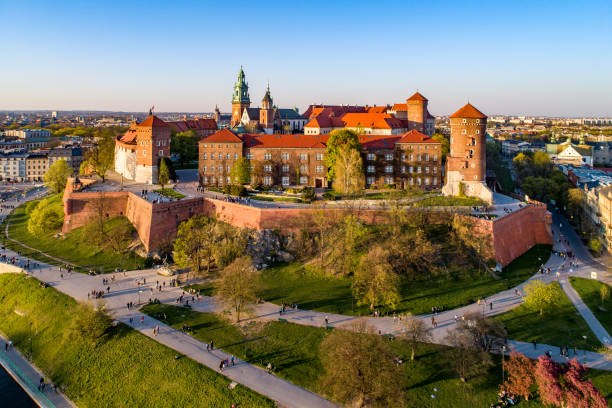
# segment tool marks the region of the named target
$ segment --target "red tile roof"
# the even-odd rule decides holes
[[[359,141],[364,149],[368,150],[373,149],[393,149],[395,145],[400,138],[400,136],[396,135],[371,135],[359,134]]]
[[[411,96],[406,100],[410,101],[414,100],[425,101],[429,101],[423,95],[418,92],[417,92]]]
[[[333,115],[338,117],[346,113],[362,113],[367,111],[365,107],[361,106],[354,106],[332,105],[310,105],[307,109],[302,116],[305,118],[310,119],[313,117],[323,115],[328,116],[333,113]]]
[[[148,117],[143,121],[137,124],[137,126],[144,127],[168,127],[169,125],[165,122],[154,115],[151,115]]]
[[[467,104],[450,116],[450,118],[480,118],[485,119],[488,117],[485,115],[468,102]]]
[[[386,113],[389,108],[390,110],[390,106],[372,106],[367,108],[367,112],[370,113]]]
[[[401,138],[396,143],[429,143],[440,144],[439,142],[424,134],[414,129],[407,132],[400,136]]]
[[[246,134],[241,136],[245,142],[245,146],[251,148],[318,148],[325,149],[329,135],[316,135],[294,134]]]
[[[344,127],[344,123],[340,117],[320,115],[312,118],[304,127],[317,128],[323,128]]]
[[[404,127],[402,121],[389,114],[383,113],[348,113],[341,117],[346,127],[353,128],[359,127],[379,129],[387,129],[400,128]]]
[[[393,106],[393,110],[396,111],[407,111],[407,104],[403,103],[405,104],[394,104]]]
[[[127,144],[135,144],[136,138],[136,132],[134,128],[130,127],[125,133],[125,134],[119,137],[117,141]]]
[[[227,129],[222,129],[209,136],[204,138],[199,141],[201,142],[230,142],[234,143],[238,142],[242,142],[242,139],[231,131]]]
[[[171,126],[178,132],[184,132],[191,129],[194,130],[217,130],[217,124],[215,119],[209,118],[197,118],[199,119],[166,122]]]

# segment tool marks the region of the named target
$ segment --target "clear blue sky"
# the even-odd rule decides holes
[[[232,88],[241,63],[245,67],[253,107],[259,105],[269,79],[274,102],[279,106],[305,108],[309,103],[380,104],[401,102],[417,89],[429,99],[432,114],[450,114],[468,100],[488,114],[612,115],[612,1],[433,1],[240,1],[189,2],[171,1],[56,1],[0,0],[2,51],[0,83],[0,109],[90,109],[144,111],[154,104],[157,111],[211,111],[217,103],[222,110],[229,111]]]

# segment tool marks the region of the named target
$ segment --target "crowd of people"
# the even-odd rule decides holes
[[[515,394],[508,392],[504,389],[502,389],[498,394],[498,401],[496,404],[492,404],[491,403],[490,408],[500,408],[514,406],[518,401],[517,397]]]

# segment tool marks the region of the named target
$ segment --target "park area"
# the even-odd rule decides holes
[[[65,234],[60,234],[63,218],[63,208],[62,195],[58,194],[44,199],[31,201],[16,208],[10,215],[6,217],[2,225],[2,239],[3,245],[30,258],[50,264],[57,264],[69,263],[77,266],[76,271],[81,272],[86,272],[91,269],[97,272],[108,272],[120,268],[129,270],[146,267],[146,259],[127,249],[134,238],[135,230],[129,221],[124,217],[104,218],[101,223],[93,222],[87,226],[77,228]],[[46,224],[34,231],[28,227],[29,221],[36,213],[36,209],[41,203],[45,206],[44,211],[40,212]],[[8,239],[3,233],[8,223]]]

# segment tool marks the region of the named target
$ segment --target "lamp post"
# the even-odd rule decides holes
[[[505,360],[505,355],[506,347],[504,344],[501,349],[502,351],[502,385],[505,381],[505,364],[504,366]]]
[[[33,360],[33,329],[32,331],[33,322],[31,322],[29,323],[30,327],[30,359]]]
[[[138,290],[138,305],[140,305],[140,294],[143,292],[140,290]]]
[[[585,335],[583,335],[584,342],[583,357],[583,365],[586,364],[586,352],[587,340],[587,336]]]

